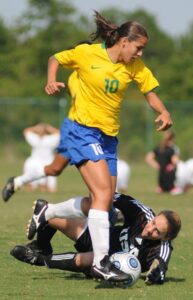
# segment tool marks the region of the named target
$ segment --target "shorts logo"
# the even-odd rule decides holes
[[[100,144],[96,143],[92,144],[89,145],[92,147],[92,148],[96,156],[97,155],[104,154],[104,153],[102,149]]]

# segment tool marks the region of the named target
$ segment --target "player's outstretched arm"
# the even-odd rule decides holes
[[[173,123],[169,112],[166,108],[162,101],[160,99],[155,92],[152,91],[145,95],[147,101],[151,108],[159,114],[155,121],[157,128],[156,130],[158,131],[162,131],[166,130],[171,127]]]
[[[62,82],[58,82],[57,79],[57,74],[59,67],[59,63],[55,57],[53,56],[52,55],[49,59],[48,66],[47,83],[45,87],[45,91],[48,95],[52,95],[60,91],[61,88],[65,88],[65,84]]]

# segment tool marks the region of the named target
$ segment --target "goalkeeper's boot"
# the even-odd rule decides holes
[[[5,202],[7,202],[10,198],[15,192],[14,187],[14,177],[10,177],[7,182],[5,186],[3,188],[2,193],[2,197]]]
[[[101,260],[100,265],[102,266],[98,267],[95,265],[94,264],[91,268],[91,274],[93,278],[99,279],[103,279],[111,282],[118,283],[128,283],[132,280],[131,275],[127,274],[116,268],[114,264],[111,262],[110,261],[108,256],[107,255]]]
[[[16,245],[10,252],[10,254],[17,259],[23,262],[33,265],[40,266],[44,266],[44,262],[42,258],[41,260],[41,256],[39,252],[40,251],[30,249],[28,246]]]
[[[46,223],[45,216],[45,212],[48,207],[48,202],[42,199],[38,199],[34,204],[35,204],[33,208],[34,208],[33,214],[31,219],[28,224],[27,231],[27,236],[29,240],[32,240],[36,233],[39,227],[45,224]]]
[[[53,253],[53,249],[51,243],[46,244],[46,247],[43,248],[38,245],[38,241],[37,240],[33,240],[33,241],[27,244],[26,243],[26,247],[30,248],[33,251],[37,251],[41,254],[47,256],[47,255],[51,255]]]

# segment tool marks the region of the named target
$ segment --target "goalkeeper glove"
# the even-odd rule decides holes
[[[154,260],[146,276],[145,282],[147,285],[158,284],[162,284],[164,283],[164,279],[165,275],[163,271],[162,271],[160,267],[160,263],[158,259],[154,259]]]

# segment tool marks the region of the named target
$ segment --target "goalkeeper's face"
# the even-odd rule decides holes
[[[169,227],[166,217],[162,214],[155,217],[151,221],[147,223],[142,232],[141,237],[145,239],[154,240],[165,240],[167,239]]]

